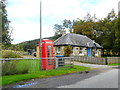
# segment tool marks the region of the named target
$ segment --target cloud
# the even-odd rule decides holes
[[[49,37],[54,35],[54,33],[53,28],[55,24],[62,24],[62,22],[65,18],[66,19],[72,20],[78,18],[82,19],[86,16],[87,12],[91,13],[92,15],[95,14],[96,14],[97,18],[101,19],[102,18],[106,17],[109,12],[114,8],[116,13],[117,13],[118,9],[118,1],[120,0],[42,0],[42,37]],[[16,43],[20,42],[34,39],[39,38],[40,34],[40,0],[8,0],[8,5],[7,9],[8,15],[9,20],[12,22],[11,25],[14,28],[13,33],[13,37],[14,39],[13,43]]]
[[[42,12],[44,17],[48,17],[54,19],[58,19],[59,17],[59,20],[64,19],[68,19],[72,20],[78,18],[83,18],[86,14],[88,12],[92,14],[92,15],[95,14],[96,14],[99,19],[106,17],[109,12],[114,8],[116,13],[117,13],[118,9],[117,11],[118,7],[118,1],[120,0],[43,0],[43,6],[42,10],[43,8]]]
[[[70,20],[71,16],[72,18],[74,14],[74,17],[80,13],[80,12],[84,12],[84,11],[80,9],[80,1],[78,0],[44,0],[43,3],[43,16],[53,18],[57,18],[62,19],[69,18]]]
[[[7,8],[5,9],[7,9],[8,17],[11,22],[10,26],[14,27],[13,28],[13,31],[12,38],[14,38],[14,41],[12,43],[16,44],[17,43],[21,43],[19,42],[30,40],[35,39],[40,37],[40,21],[39,23],[40,19],[40,0],[35,0],[37,1],[33,0],[8,0]]]
[[[39,17],[40,13],[40,1],[39,0],[33,1],[35,0],[9,0],[11,1],[7,0],[9,1],[8,4],[7,10],[9,14],[10,19],[11,18],[13,18],[17,19],[18,18],[23,19],[28,18]],[[10,7],[9,5],[10,3]]]
[[[95,12],[96,15],[99,19],[104,18],[105,18],[112,9],[114,9],[116,14],[118,14],[118,1],[120,0],[104,0],[101,2],[96,6],[90,9],[90,11],[93,15]]]
[[[14,39],[13,43],[19,43],[17,42],[21,43],[20,42],[29,40],[36,39],[40,36],[39,31],[40,33],[39,29],[40,30],[39,24],[34,23],[36,24],[29,22],[24,22],[23,24],[16,22],[12,22],[11,25],[12,26],[14,31],[13,32],[12,38]]]

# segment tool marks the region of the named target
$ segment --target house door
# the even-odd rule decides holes
[[[91,56],[91,48],[88,48],[87,52],[88,56]]]

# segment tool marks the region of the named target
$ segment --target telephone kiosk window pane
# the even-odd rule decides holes
[[[52,46],[50,44],[48,47],[47,45],[47,49],[48,59],[48,64],[50,65],[54,64],[52,62],[52,59],[50,59],[52,56]]]

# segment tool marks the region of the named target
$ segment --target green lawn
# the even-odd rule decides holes
[[[120,63],[116,63],[118,64],[107,64],[110,66],[116,66],[120,65]]]
[[[56,76],[66,74],[77,72],[82,71],[91,70],[91,68],[87,67],[74,65],[73,68],[69,68],[61,67],[56,69],[45,71],[44,70],[42,71],[37,72],[33,73],[26,74],[12,75],[4,76],[0,77],[0,80],[2,77],[2,85],[6,85],[18,82],[19,81],[27,80],[37,78],[43,78],[52,76]],[[1,86],[1,82],[0,84]]]

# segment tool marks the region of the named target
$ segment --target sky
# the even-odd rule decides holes
[[[41,0],[42,2],[42,37],[49,37],[54,35],[54,31],[53,29],[55,24],[59,24],[61,25],[64,19],[72,20],[77,18],[82,19],[86,16],[87,13],[89,13],[92,15],[96,14],[96,16],[98,19],[102,19],[106,17],[109,12],[113,9],[114,9],[116,14],[118,13],[118,1],[120,1],[120,0]],[[10,25],[13,29],[12,34],[12,38],[14,39],[12,42],[12,44],[16,44],[25,41],[37,39],[40,37],[40,0],[8,0],[7,7],[8,19],[11,21]]]

